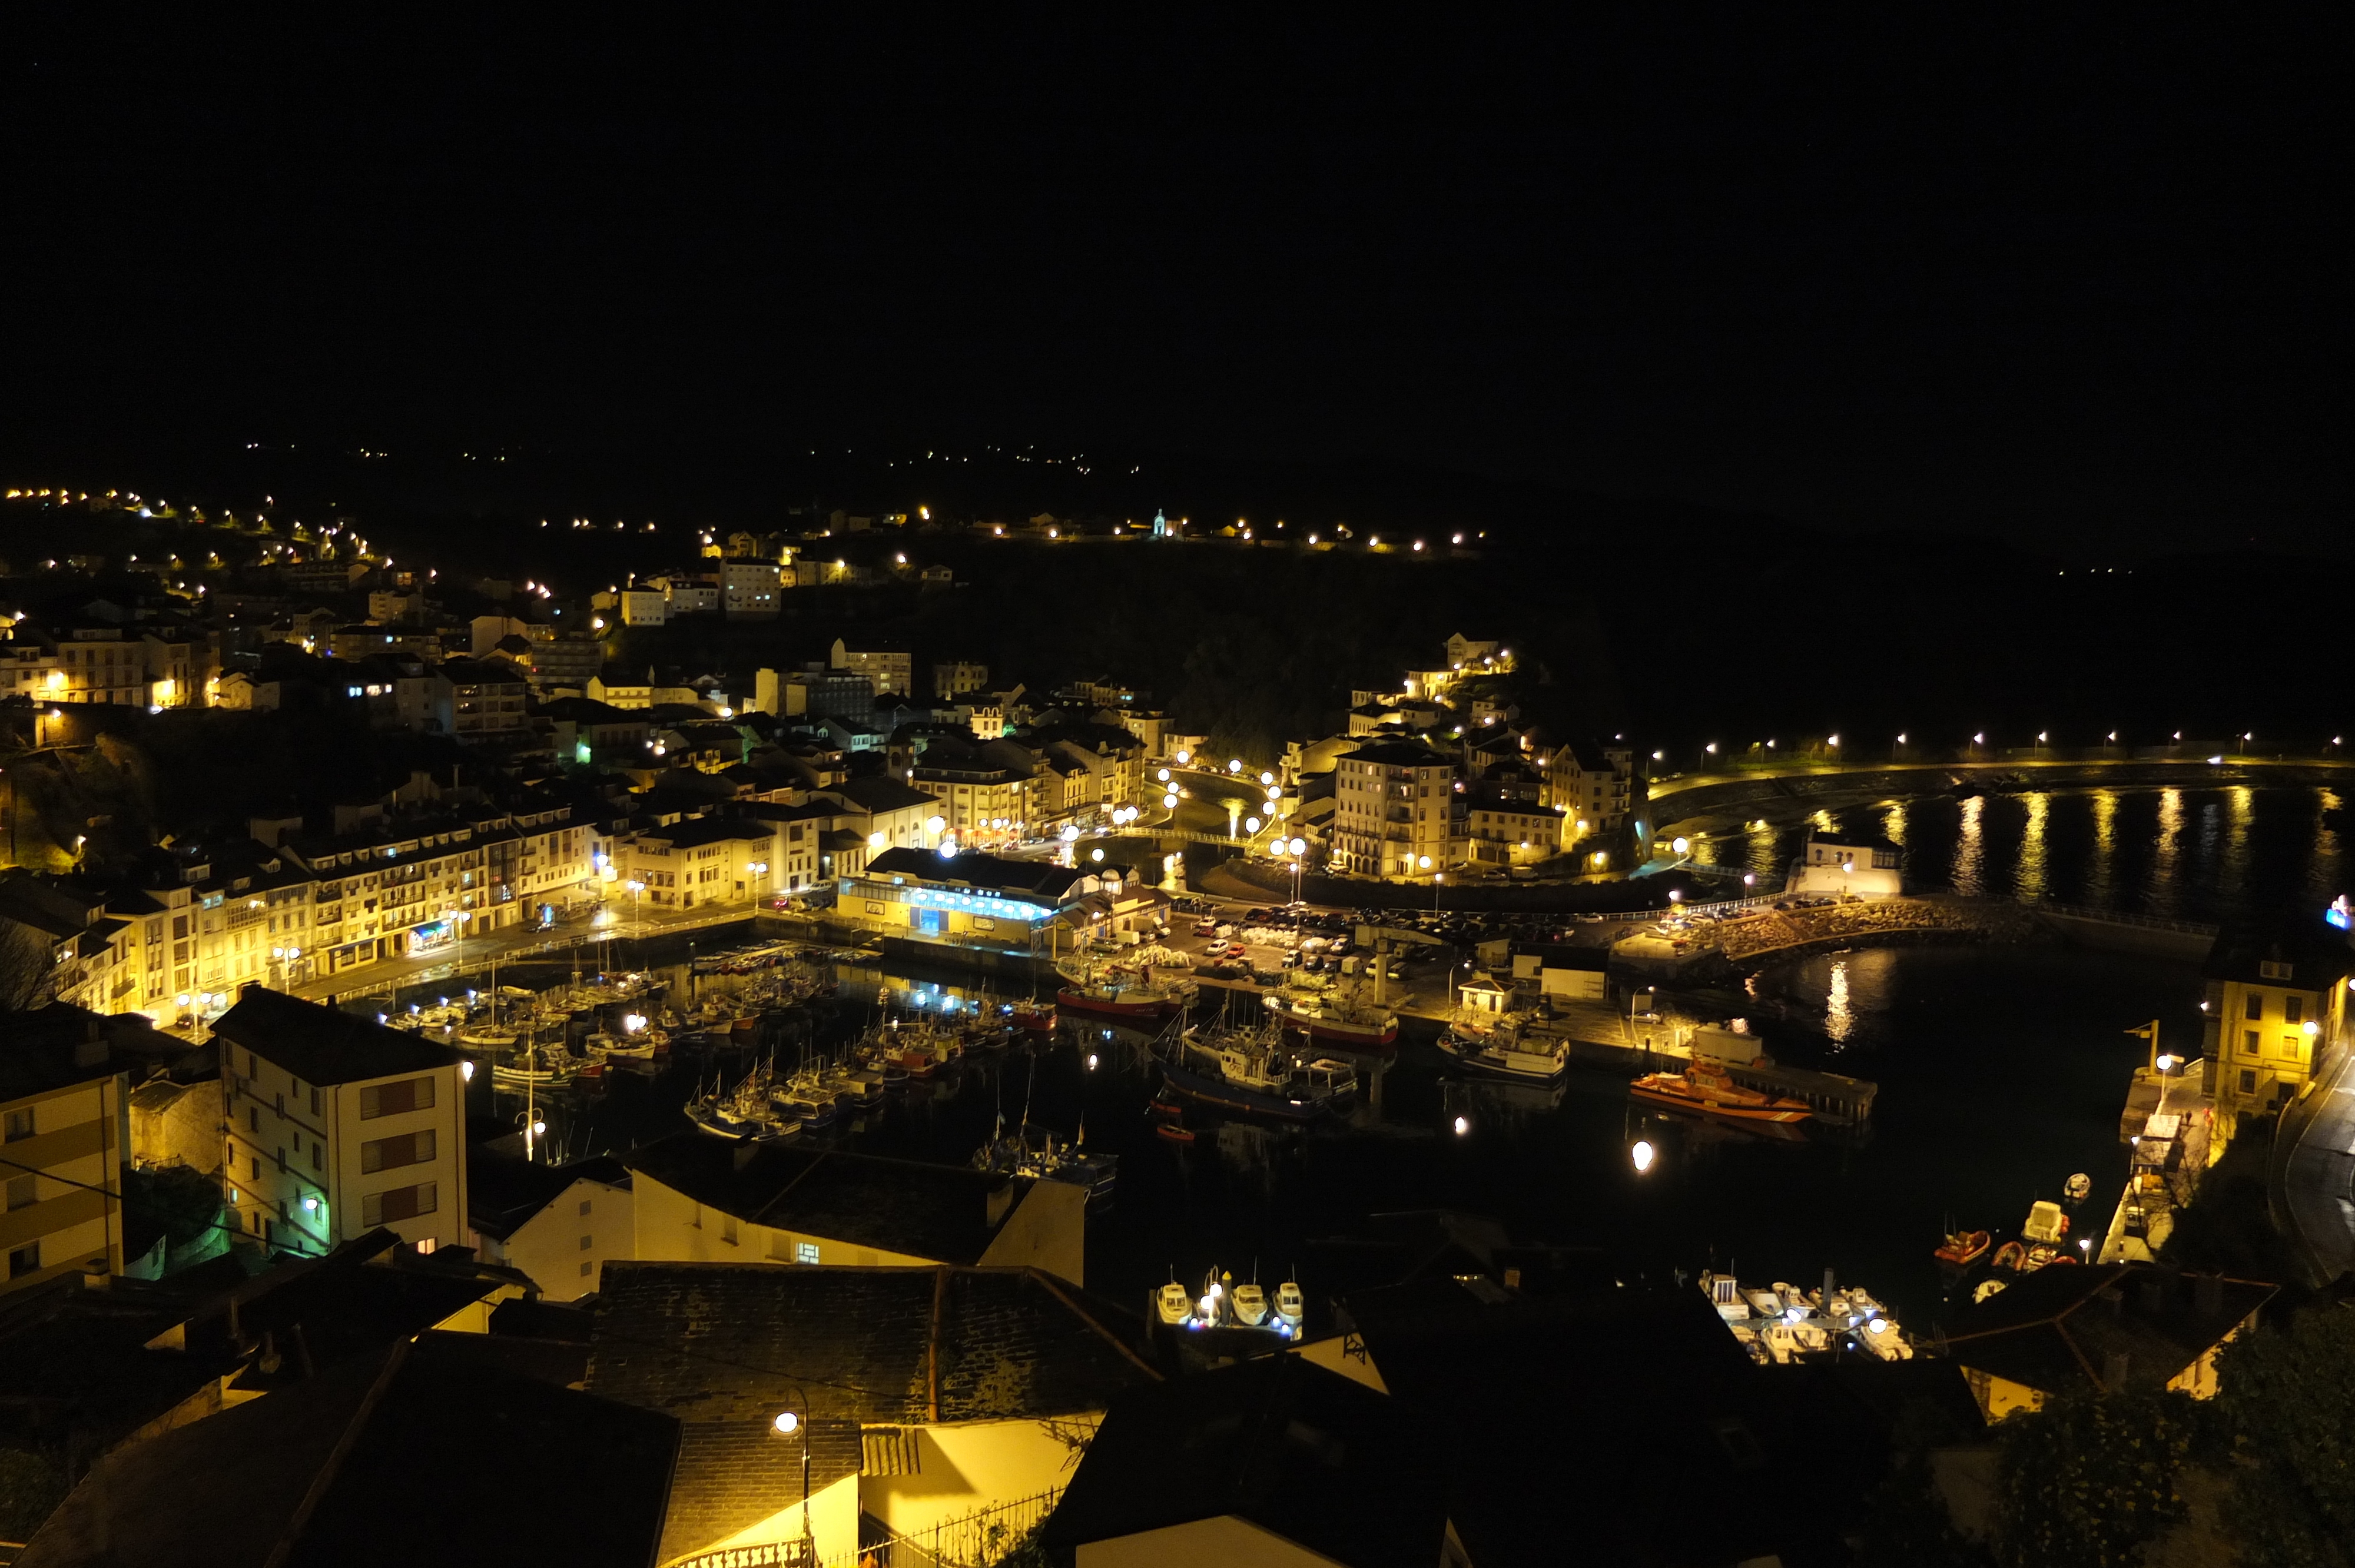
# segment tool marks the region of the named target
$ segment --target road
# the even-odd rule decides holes
[[[619,908],[600,911],[586,922],[567,924],[549,932],[525,927],[491,938],[472,938],[450,949],[420,958],[380,961],[359,969],[308,981],[293,988],[295,995],[314,1000],[389,991],[393,988],[426,982],[486,975],[494,964],[564,955],[611,940],[628,940],[672,936],[745,921],[761,911],[762,906],[749,902],[709,906],[692,911],[646,911],[638,918]]]
[[[2305,1101],[2284,1117],[2279,1133],[2287,1145],[2286,1158],[2277,1158],[2279,1196],[2295,1240],[2321,1286],[2355,1267],[2355,1049],[2342,1043]]]

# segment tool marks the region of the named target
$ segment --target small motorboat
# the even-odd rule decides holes
[[[1950,1234],[1933,1254],[1939,1262],[1956,1267],[1965,1267],[1977,1261],[1988,1251],[1992,1244],[1991,1234],[1987,1230]]]
[[[2083,1202],[2090,1194],[2092,1187],[2091,1178],[2086,1172],[2076,1172],[2068,1177],[2064,1186],[2064,1194],[2069,1202],[2073,1204]]]
[[[1186,1322],[1191,1318],[1194,1305],[1185,1287],[1173,1279],[1156,1292],[1156,1308],[1160,1321],[1173,1326]]]
[[[2007,1288],[2009,1282],[1999,1278],[1990,1277],[1982,1280],[1974,1289],[1972,1298],[1975,1303],[1980,1303]]]
[[[1196,1133],[1178,1122],[1163,1122],[1155,1128],[1157,1136],[1169,1141],[1190,1144],[1196,1140]]]
[[[1265,1291],[1255,1281],[1234,1287],[1231,1298],[1233,1314],[1239,1322],[1251,1327],[1264,1326],[1270,1310]]]
[[[1298,1330],[1305,1314],[1305,1300],[1300,1287],[1295,1281],[1286,1280],[1278,1285],[1273,1300],[1273,1308],[1276,1316],[1295,1332]]]
[[[2070,1234],[2070,1220],[2058,1204],[2046,1201],[2038,1201],[2032,1204],[2029,1215],[2022,1227],[2022,1236],[2030,1243],[2058,1244]]]
[[[2008,1241],[1996,1250],[1992,1259],[1992,1267],[2009,1271],[2019,1271],[2027,1260],[2027,1249],[2019,1241]]]
[[[1175,1118],[1182,1115],[1183,1107],[1178,1102],[1156,1095],[1149,1103],[1149,1108],[1152,1113],[1166,1118]]]

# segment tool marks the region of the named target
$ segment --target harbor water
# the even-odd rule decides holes
[[[1623,1075],[1578,1070],[1555,1089],[1458,1079],[1412,1022],[1393,1062],[1369,1070],[1349,1114],[1299,1130],[1188,1110],[1190,1145],[1156,1137],[1142,1035],[1070,1017],[1057,1033],[903,1090],[830,1139],[867,1152],[963,1163],[1005,1116],[1122,1157],[1116,1203],[1089,1223],[1088,1285],[1132,1304],[1171,1276],[1198,1281],[1209,1267],[1298,1279],[1317,1303],[1317,1240],[1348,1232],[1372,1212],[1446,1207],[1497,1216],[1531,1239],[1596,1246],[1622,1274],[1734,1267],[1744,1279],[1817,1281],[1828,1266],[1926,1329],[1942,1308],[1933,1248],[1949,1228],[2015,1230],[2037,1198],[2059,1199],[2072,1171],[2090,1173],[2099,1205],[2126,1173],[2115,1127],[2128,1075],[2148,1047],[2125,1033],[2157,1019],[2169,1047],[2197,1051],[2200,981],[2191,966],[2056,947],[1860,948],[1771,967],[1725,1001],[1780,1061],[1875,1079],[1881,1086],[1869,1134],[1773,1139],[1634,1107]],[[1830,825],[1897,838],[1915,882],[2196,920],[2318,907],[2341,889],[2339,801],[2326,790],[2227,789],[1925,799],[1831,811]],[[543,1106],[552,1152],[611,1152],[679,1128],[697,1071],[685,1064],[653,1080],[623,1075],[595,1097],[561,1093]],[[887,991],[902,1008],[970,1005],[969,976],[849,966],[838,994],[774,1036],[781,1063],[846,1042],[874,1018]],[[1811,818],[1714,834],[1706,847],[1726,864],[1743,853],[1768,870],[1787,855]],[[733,980],[690,975],[680,953],[644,955],[683,995]],[[502,1092],[480,1109],[511,1122],[522,1102]],[[1636,1142],[1651,1145],[1649,1169],[1637,1170]]]

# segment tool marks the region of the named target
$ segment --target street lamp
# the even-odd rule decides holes
[[[810,1459],[808,1406],[805,1393],[797,1384],[793,1390],[799,1403],[799,1409],[789,1407],[773,1417],[773,1427],[777,1434],[789,1438],[798,1436],[802,1445],[801,1509],[803,1531],[803,1561],[815,1563],[815,1555],[810,1511]]]

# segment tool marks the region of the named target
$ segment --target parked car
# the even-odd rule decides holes
[[[1194,935],[1202,938],[1213,937],[1218,931],[1218,924],[1214,919],[1204,919],[1197,924],[1194,929]]]

